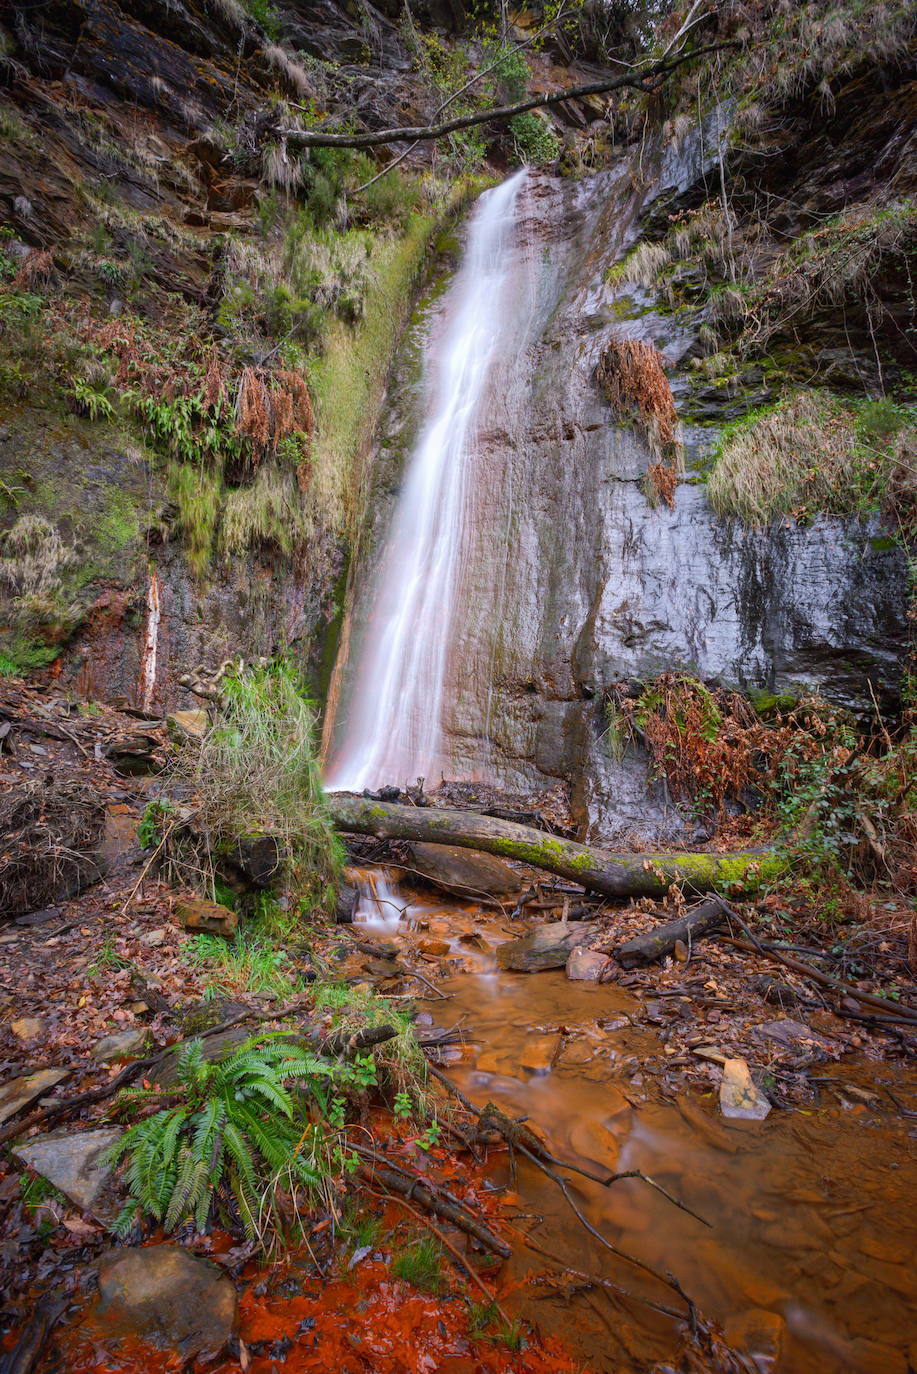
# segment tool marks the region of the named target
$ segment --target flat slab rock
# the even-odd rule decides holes
[[[237,1293],[231,1280],[216,1265],[172,1244],[114,1250],[102,1258],[98,1267],[99,1301],[90,1316],[90,1324],[102,1327],[106,1337],[136,1337],[162,1349],[175,1350],[184,1364],[200,1356],[217,1356],[235,1333],[237,1320]]]
[[[91,1052],[93,1057],[103,1062],[113,1062],[140,1057],[147,1041],[149,1034],[142,1026],[112,1033],[103,1037],[94,1044]]]
[[[78,1132],[55,1132],[36,1138],[12,1151],[16,1156],[69,1198],[78,1208],[93,1215],[105,1225],[111,1225],[120,1211],[120,1202],[112,1185],[113,1170],[105,1161],[106,1153],[122,1134],[120,1128],[104,1128]]]
[[[487,854],[458,847],[425,843],[414,843],[410,847],[412,867],[429,880],[450,891],[480,893],[492,896],[499,896],[518,891],[520,884],[519,876],[503,859]]]
[[[0,1086],[0,1123],[4,1122],[17,1112],[54,1087],[69,1076],[69,1070],[44,1069],[12,1079]]]
[[[524,937],[498,945],[496,953],[499,966],[504,969],[525,972],[541,971],[566,967],[571,950],[586,944],[595,936],[599,928],[596,923],[585,923],[565,924],[561,921],[534,926]]]

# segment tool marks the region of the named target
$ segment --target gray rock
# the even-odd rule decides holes
[[[10,1117],[69,1076],[67,1070],[44,1069],[8,1081],[0,1087],[0,1124]]]
[[[577,923],[573,925],[556,922],[533,927],[524,937],[504,943],[496,948],[497,960],[501,968],[514,971],[533,972],[565,967],[572,950],[587,943],[597,932],[599,928],[595,923]]]
[[[92,1050],[93,1057],[104,1062],[108,1062],[139,1057],[147,1038],[147,1031],[142,1028],[134,1028],[110,1034],[97,1041]]]
[[[110,1225],[117,1215],[120,1205],[112,1183],[113,1171],[105,1161],[106,1153],[122,1134],[120,1128],[104,1128],[78,1132],[58,1132],[39,1137],[12,1151],[19,1159],[45,1178],[82,1210],[91,1214],[104,1224]]]
[[[176,1351],[185,1363],[198,1357],[218,1355],[235,1333],[237,1317],[237,1296],[233,1283],[217,1266],[173,1245],[159,1245],[150,1247],[116,1250],[103,1257],[98,1266],[99,1302],[91,1317],[92,1325],[103,1325],[107,1335],[135,1336],[158,1347]]]

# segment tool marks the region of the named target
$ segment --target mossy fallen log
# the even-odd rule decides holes
[[[786,861],[774,849],[760,848],[723,854],[700,852],[611,853],[495,817],[454,810],[393,804],[345,793],[331,793],[326,800],[338,830],[385,839],[403,839],[472,848],[532,865],[573,881],[604,896],[623,898],[664,895],[671,885],[699,894],[714,891],[735,895],[752,893],[781,875]]]

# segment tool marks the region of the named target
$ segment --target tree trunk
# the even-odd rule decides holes
[[[768,848],[723,854],[705,853],[662,853],[614,854],[495,817],[454,810],[389,804],[346,793],[331,793],[327,799],[332,818],[340,831],[374,836],[381,839],[404,839],[471,848],[520,861],[556,874],[606,896],[621,898],[664,895],[671,885],[702,893],[712,891],[736,893],[754,891],[764,882],[774,880],[783,870],[783,859]]]
[[[723,908],[717,900],[699,903],[680,917],[657,926],[648,932],[626,941],[613,950],[616,961],[626,969],[654,962],[672,951],[679,940],[686,944],[723,925],[726,918]]]

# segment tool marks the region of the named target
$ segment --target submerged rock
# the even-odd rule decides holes
[[[755,1085],[751,1077],[746,1060],[739,1058],[725,1060],[720,1088],[720,1108],[725,1117],[734,1119],[763,1120],[770,1112],[772,1106]]]
[[[572,950],[587,943],[595,934],[598,928],[594,923],[579,923],[572,925],[556,922],[535,927],[524,937],[504,943],[497,948],[497,961],[501,968],[514,971],[531,972],[565,967]]]
[[[98,1266],[100,1301],[92,1316],[92,1323],[105,1326],[106,1335],[135,1336],[161,1348],[175,1350],[185,1363],[200,1356],[216,1357],[235,1333],[237,1317],[237,1295],[231,1280],[213,1264],[171,1244],[148,1247],[114,1251],[103,1257]]]
[[[104,1128],[87,1131],[51,1133],[33,1140],[13,1151],[18,1158],[63,1193],[80,1209],[93,1215],[104,1224],[111,1224],[120,1209],[111,1184],[113,1170],[106,1160],[107,1152],[123,1134],[119,1128]]]
[[[726,1319],[725,1336],[730,1347],[748,1354],[761,1374],[768,1374],[777,1369],[783,1350],[786,1328],[784,1320],[778,1313],[759,1309],[751,1309]]]
[[[518,890],[520,883],[518,874],[504,861],[497,857],[455,846],[417,843],[410,846],[412,866],[427,880],[452,892],[500,896]]]

